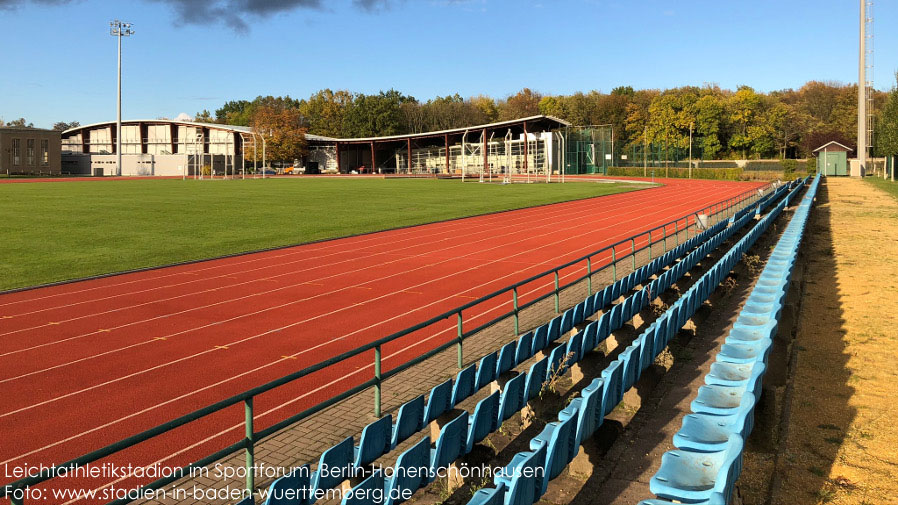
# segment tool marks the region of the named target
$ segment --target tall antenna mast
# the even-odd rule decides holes
[[[866,116],[865,120],[867,133],[866,138],[867,155],[868,159],[873,157],[874,111],[873,99],[874,95],[874,16],[873,10],[874,0],[866,0],[865,49],[865,78]]]
[[[873,0],[859,0],[860,10],[859,38],[858,118],[857,152],[858,160],[857,168],[852,170],[851,176],[863,176],[866,170],[868,153],[872,137],[872,93],[873,47],[872,12]]]

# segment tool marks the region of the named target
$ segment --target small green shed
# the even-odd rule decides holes
[[[847,154],[852,149],[835,141],[832,141],[814,150],[814,152],[817,156],[817,172],[828,176],[833,175],[840,176],[844,176],[848,175],[848,169]]]

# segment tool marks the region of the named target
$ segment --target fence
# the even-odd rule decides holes
[[[610,245],[503,288],[417,324],[244,392],[202,408],[64,463],[41,469],[40,473],[6,484],[2,497],[10,499],[13,505],[23,505],[24,489],[60,476],[61,470],[80,467],[110,456],[232,407],[242,405],[245,438],[182,467],[185,475],[193,468],[203,467],[232,454],[244,450],[247,470],[254,466],[256,442],[352,396],[367,390],[374,390],[373,410],[376,417],[381,417],[382,384],[385,380],[446,350],[456,347],[458,369],[464,366],[464,341],[484,331],[507,327],[516,337],[525,329],[537,326],[547,319],[546,314],[559,314],[566,300],[581,300],[595,292],[594,287],[616,281],[689,238],[700,230],[728,218],[740,209],[757,201],[771,188],[747,191]],[[267,392],[289,385],[335,366],[358,366],[364,364],[366,369],[373,367],[372,377],[282,420],[260,429],[255,424],[255,399]],[[388,370],[383,367],[384,348],[397,345],[404,341],[429,340],[445,333],[453,333],[430,349]],[[180,475],[171,475],[143,485],[139,491],[159,489],[179,479]],[[254,471],[246,471],[246,487],[251,490],[255,487]],[[465,323],[483,319],[488,320],[472,328],[465,328]],[[120,499],[108,503],[125,505],[131,499]]]

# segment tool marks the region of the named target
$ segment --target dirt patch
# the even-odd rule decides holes
[[[792,399],[786,429],[788,433],[777,464],[772,504],[867,504],[898,503],[898,351],[898,313],[894,302],[898,287],[898,203],[882,191],[857,179],[825,178],[802,245],[808,260],[795,344]],[[748,456],[743,481],[771,471],[767,464],[753,465]]]

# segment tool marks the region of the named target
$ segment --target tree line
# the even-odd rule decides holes
[[[695,149],[707,159],[802,158],[832,139],[851,147],[856,146],[857,86],[832,82],[810,81],[800,88],[761,93],[746,85],[732,91],[715,85],[677,87],[665,90],[635,90],[629,86],[616,87],[608,93],[596,91],[566,95],[544,95],[527,88],[502,99],[481,95],[466,98],[456,94],[422,101],[393,89],[370,94],[324,89],[305,99],[265,96],[250,100],[228,101],[212,113],[204,111],[197,114],[197,121],[249,126],[272,133],[279,128],[289,128],[301,134],[281,136],[294,139],[281,156],[295,149],[302,149],[301,133],[347,138],[393,135],[464,127],[542,114],[554,116],[577,125],[612,125],[615,144],[625,148],[648,143],[688,149],[691,130]],[[873,113],[878,123],[889,93],[875,91]],[[276,117],[278,128],[269,123]],[[281,151],[276,145],[273,155]]]
[[[305,134],[344,138],[373,137],[458,128],[543,114],[566,120],[575,125],[612,125],[616,149],[653,144],[686,149],[692,132],[694,146],[704,159],[800,158],[811,156],[814,149],[832,140],[855,148],[857,131],[857,85],[831,82],[811,81],[798,88],[761,93],[746,85],[730,91],[715,85],[687,86],[663,90],[650,89],[636,90],[629,86],[616,87],[608,93],[593,91],[563,95],[545,95],[527,88],[500,100],[484,95],[464,97],[457,94],[422,101],[393,89],[372,94],[325,89],[304,98],[260,96],[252,100],[230,100],[212,113],[206,110],[196,114],[196,121],[247,126],[266,134],[270,159],[293,160],[305,151]],[[898,91],[875,91],[873,102],[875,155],[898,154]],[[61,130],[79,124],[60,122],[53,127]],[[28,126],[23,117],[8,124],[17,126]]]

